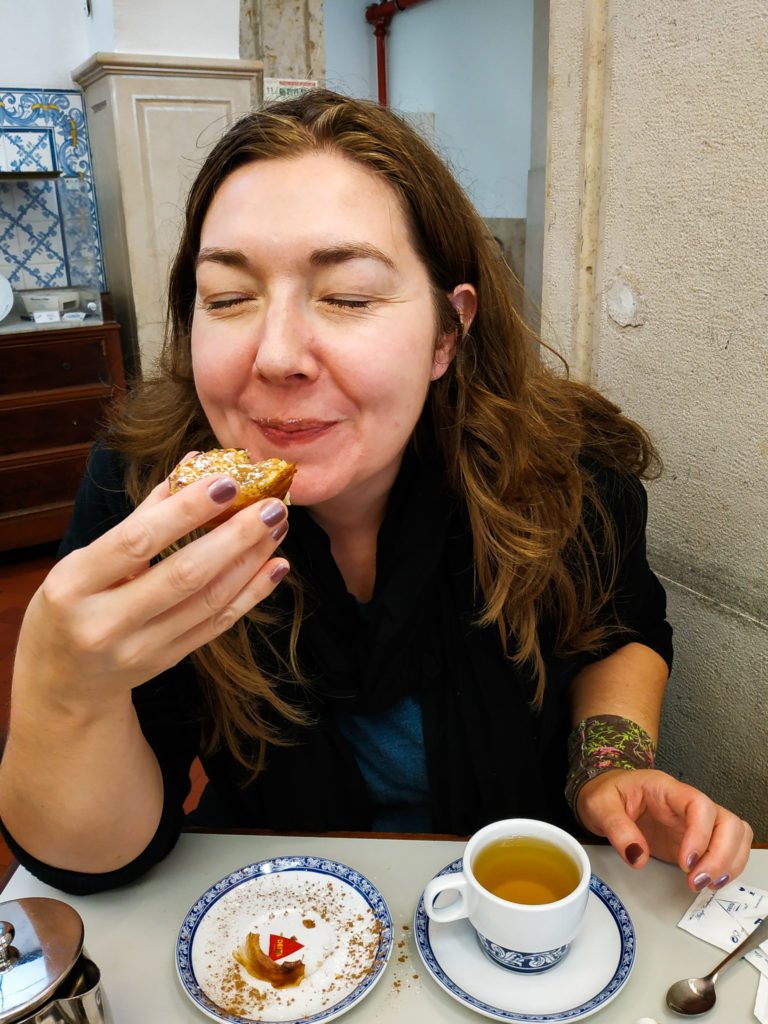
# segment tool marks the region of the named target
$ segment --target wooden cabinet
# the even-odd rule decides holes
[[[104,409],[116,390],[125,387],[118,323],[108,322],[103,324],[4,334],[0,334],[0,552],[59,539],[64,533],[93,440],[103,420]]]

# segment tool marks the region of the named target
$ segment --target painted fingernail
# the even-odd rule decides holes
[[[270,574],[270,578],[273,583],[278,583],[286,576],[289,571],[289,566],[285,562],[275,567]]]
[[[722,888],[730,879],[730,875],[731,874],[727,873],[723,875],[713,883],[712,888],[716,890]]]
[[[210,485],[208,489],[208,495],[216,504],[223,504],[234,498],[237,492],[237,487],[233,480],[228,478],[223,478]]]
[[[699,859],[699,853],[693,852],[688,856],[686,864],[689,871],[695,866]]]
[[[628,862],[632,865],[636,864],[643,854],[643,849],[638,843],[632,843],[625,849],[625,856]]]
[[[269,526],[275,526],[283,520],[287,514],[287,510],[283,502],[275,501],[264,508],[261,513],[261,517],[264,523]]]
[[[288,523],[284,521],[274,530],[272,531],[271,536],[274,541],[280,541],[285,535],[288,531]]]
[[[711,876],[706,873],[701,873],[693,878],[693,882],[694,886],[697,891],[700,891],[711,882]]]

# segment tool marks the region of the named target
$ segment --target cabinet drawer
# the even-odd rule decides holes
[[[28,391],[39,391],[74,386],[110,383],[110,373],[104,337],[97,337],[73,339],[65,336],[62,340],[34,342],[21,345],[11,345],[0,347],[0,395]]]
[[[13,465],[0,465],[0,515],[21,510],[72,502],[76,494],[87,463],[88,450],[85,449],[60,456],[53,456],[49,459],[21,465],[15,459]]]
[[[26,404],[10,408],[0,409],[0,453],[5,455],[31,450],[90,443],[101,425],[105,408],[110,399],[109,392],[102,395],[73,398],[62,401]]]

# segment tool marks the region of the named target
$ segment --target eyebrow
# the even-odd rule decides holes
[[[310,265],[321,267],[343,263],[358,259],[372,259],[382,263],[390,269],[395,269],[394,261],[385,253],[376,247],[367,243],[347,243],[314,250],[310,256]]]
[[[238,268],[245,268],[248,264],[248,260],[244,252],[234,249],[227,249],[215,247],[208,247],[200,250],[195,260],[195,270],[204,262],[212,262]]]
[[[373,259],[383,264],[390,269],[395,269],[394,261],[385,253],[376,247],[367,243],[343,243],[314,250],[310,255],[309,262],[314,267],[325,267],[352,261],[358,259]],[[242,250],[213,247],[207,247],[200,250],[195,261],[196,270],[203,262],[211,262],[246,270],[250,264],[248,258]]]

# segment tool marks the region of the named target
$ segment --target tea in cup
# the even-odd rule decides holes
[[[561,962],[581,925],[588,901],[591,872],[588,858],[581,844],[566,832],[548,823],[530,819],[509,819],[488,825],[471,837],[464,851],[462,871],[439,876],[428,883],[424,893],[425,911],[431,919],[440,923],[467,918],[475,929],[481,947],[492,961],[510,970],[525,974],[544,972]],[[438,895],[455,892],[455,898],[448,906],[435,906]]]

